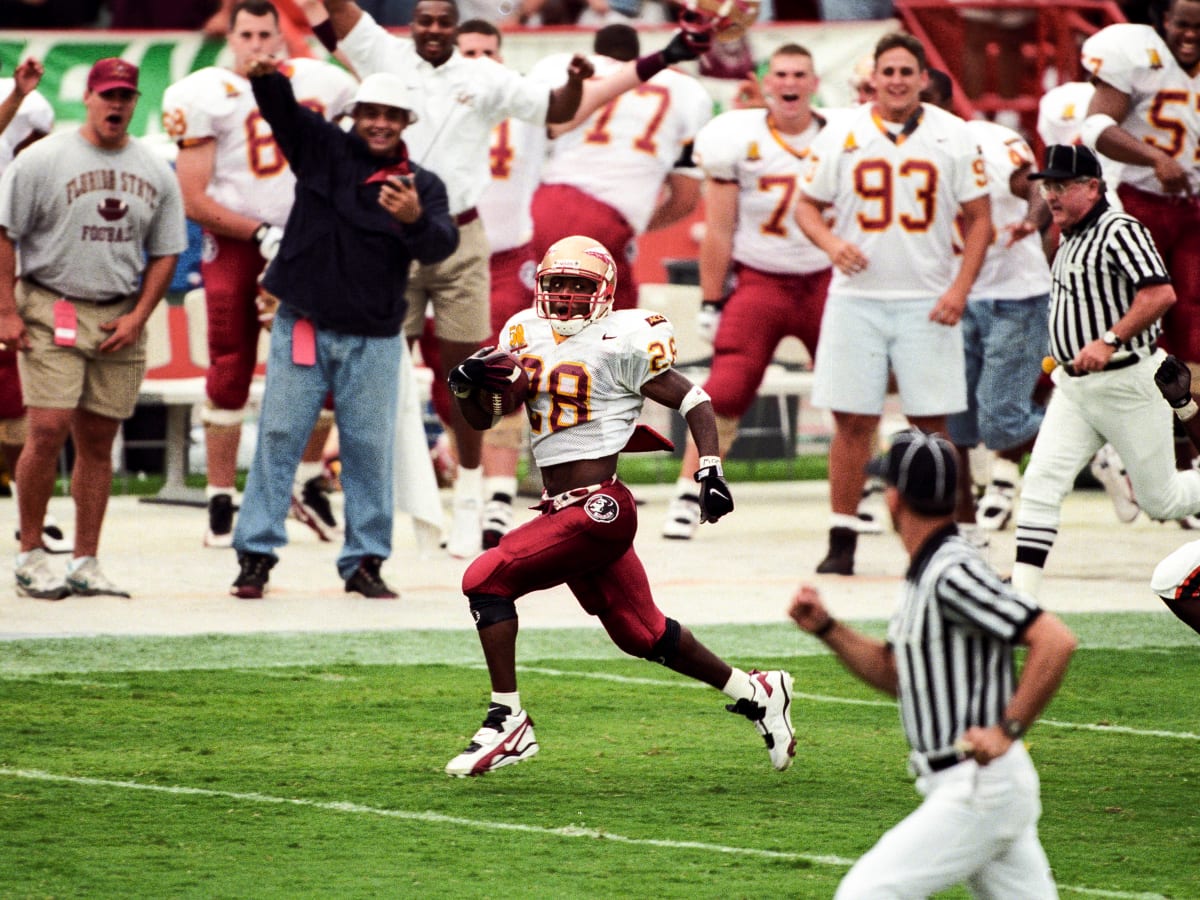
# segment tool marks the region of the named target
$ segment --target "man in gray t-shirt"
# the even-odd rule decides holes
[[[22,541],[16,563],[17,593],[44,599],[61,599],[69,594],[130,596],[106,579],[95,559],[112,476],[111,449],[120,423],[132,414],[145,370],[145,324],[170,285],[178,254],[186,247],[186,228],[178,183],[168,164],[127,133],[138,98],[138,68],[122,59],[100,59],[90,71],[84,96],[87,117],[80,129],[49,136],[20,155],[0,179],[0,349],[22,350],[19,361],[29,420],[29,435],[16,472]],[[57,459],[69,433],[77,449],[72,479],[76,511],[75,551],[65,577],[54,572],[41,542],[42,525],[54,483]]]

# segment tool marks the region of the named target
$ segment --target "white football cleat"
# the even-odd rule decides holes
[[[445,768],[447,775],[458,777],[478,776],[502,767],[518,763],[537,754],[539,747],[534,734],[532,721],[524,709],[514,715],[509,706],[491,703],[485,720],[464,751],[449,762]]]
[[[513,528],[514,515],[512,503],[494,498],[485,503],[482,522],[482,545],[485,550],[497,546],[501,538]]]
[[[1003,531],[1011,520],[1014,505],[1016,488],[1014,484],[1007,481],[994,480],[989,483],[986,491],[976,505],[976,522],[985,531]]]
[[[700,524],[701,510],[698,496],[687,495],[674,497],[668,507],[667,516],[662,529],[662,536],[667,539],[682,540],[690,540]]]
[[[764,672],[752,670],[749,674],[754,693],[750,699],[742,699],[733,704],[725,705],[728,711],[745,716],[751,721],[766,743],[772,764],[777,771],[784,771],[791,766],[795,751],[795,738],[790,713],[793,679],[788,672],[779,670]]]
[[[1105,489],[1113,504],[1118,520],[1123,523],[1133,522],[1140,514],[1140,507],[1134,495],[1132,485],[1117,451],[1110,444],[1104,444],[1090,462],[1090,472]]]
[[[873,501],[873,497],[881,497],[885,486],[881,478],[869,478],[865,484],[862,493],[856,512],[858,523],[854,530],[861,534],[882,534],[884,530],[883,522],[880,515],[879,504]]]

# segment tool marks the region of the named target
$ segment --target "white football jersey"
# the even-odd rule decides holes
[[[835,270],[829,291],[880,299],[903,299],[940,296],[952,281],[958,266],[954,252],[955,221],[962,203],[988,195],[986,168],[978,144],[959,117],[926,103],[919,124],[911,133],[893,135],[868,105],[860,107],[823,129],[810,147],[810,165],[800,186],[808,196],[833,205],[835,234],[859,247],[869,260],[866,269],[852,276]]]
[[[985,161],[990,188],[993,235],[983,266],[972,287],[969,299],[1022,299],[1048,294],[1051,282],[1049,268],[1042,248],[1040,235],[1034,232],[1010,247],[1007,227],[1021,222],[1027,214],[1029,202],[1014,195],[1009,183],[1014,172],[1026,165],[1037,168],[1033,152],[1023,137],[1007,127],[986,120],[973,120],[966,123],[972,135],[978,140]]]
[[[809,241],[794,221],[794,212],[799,183],[807,165],[808,149],[825,121],[815,115],[811,126],[799,135],[784,135],[772,127],[766,109],[745,109],[725,112],[707,124],[696,138],[694,155],[697,163],[709,178],[723,182],[737,182],[739,190],[732,256],[735,261],[760,271],[781,274],[804,274],[830,268],[829,257]]]
[[[548,140],[545,127],[528,123],[518,119],[506,119],[493,128],[489,152],[491,182],[477,205],[492,254],[524,245],[532,239],[533,225],[531,206],[533,195],[539,183]]]
[[[280,226],[285,225],[293,202],[295,179],[265,120],[259,114],[249,80],[227,69],[210,67],[195,72],[167,88],[163,98],[163,125],[169,136],[183,147],[208,139],[216,140],[214,172],[206,193],[221,205],[237,213]],[[280,70],[291,79],[297,100],[330,120],[347,111],[356,89],[356,81],[343,70],[333,65],[299,57],[283,64]]]
[[[49,102],[38,91],[32,91],[24,97],[12,121],[0,136],[0,174],[5,170],[14,157],[16,148],[34,132],[48,134],[52,131],[54,123],[54,112]],[[6,97],[11,94],[15,83],[13,78],[0,78],[0,97]]]
[[[645,231],[655,208],[664,179],[673,171],[701,177],[698,168],[674,169],[684,149],[712,116],[712,98],[695,78],[669,68],[602,107],[577,128],[553,140],[542,177],[544,183],[570,185],[618,210],[638,235]],[[607,57],[591,57],[600,76],[620,65]]]
[[[635,309],[614,311],[567,339],[558,338],[547,319],[541,319],[533,308],[515,314],[500,332],[500,347],[519,357],[529,376],[531,389],[526,405],[531,428],[532,453],[539,468],[581,459],[603,458],[620,451],[631,437],[643,408],[642,385],[671,368],[676,354],[673,326],[661,313]]]
[[[1179,66],[1161,36],[1149,26],[1122,23],[1106,27],[1086,40],[1081,51],[1083,64],[1092,77],[1103,81],[1130,97],[1129,112],[1120,124],[1133,136],[1162,150],[1189,170],[1192,192],[1200,191],[1200,172],[1197,168],[1200,134],[1200,72],[1193,78]],[[1120,180],[1142,190],[1162,194],[1162,188],[1151,167],[1124,164]]]

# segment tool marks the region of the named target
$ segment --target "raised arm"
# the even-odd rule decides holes
[[[338,39],[344,38],[354,27],[362,17],[363,11],[354,0],[324,0],[324,5],[327,12],[335,34]]]
[[[850,671],[866,683],[891,696],[897,696],[899,688],[898,673],[893,652],[883,641],[867,637],[835,619],[824,606],[816,588],[810,585],[802,585],[795,593],[788,614],[801,629],[819,638],[833,651]]]
[[[1134,136],[1121,126],[1130,108],[1130,96],[1103,81],[1094,80],[1095,89],[1081,132],[1082,142],[1092,149],[1118,162],[1152,168],[1166,193],[1191,193],[1188,172],[1175,158],[1156,146]]]

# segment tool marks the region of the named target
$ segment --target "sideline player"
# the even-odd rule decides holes
[[[810,51],[797,44],[785,44],[773,52],[762,80],[766,108],[726,111],[703,128],[696,139],[695,158],[705,173],[705,231],[700,250],[701,314],[702,334],[713,343],[712,368],[704,389],[712,397],[722,457],[735,441],[740,420],[752,403],[776,348],[785,336],[796,335],[815,359],[822,314],[831,274],[829,258],[805,236],[793,219],[798,185],[807,164],[809,146],[826,123],[825,117],[811,108],[811,99],[819,85]],[[689,440],[662,532],[666,538],[690,539],[701,521],[697,487],[692,477],[698,467],[699,452]]]
[[[1200,0],[1171,0],[1163,15],[1161,35],[1150,26],[1124,23],[1108,26],[1089,38],[1081,48],[1082,61],[1096,87],[1082,129],[1082,141],[1090,148],[1123,164],[1116,190],[1124,210],[1146,225],[1167,268],[1178,299],[1163,318],[1161,346],[1200,373],[1200,265],[1200,165],[1200,121],[1196,117],[1196,70],[1200,62]],[[1176,438],[1176,466],[1181,469],[1191,469],[1194,450],[1180,429]],[[1200,525],[1200,518],[1180,518],[1181,527],[1190,528]]]
[[[872,468],[887,481],[885,498],[900,540],[911,559],[899,607],[890,619],[886,641],[869,638],[830,616],[814,587],[803,585],[793,599],[789,614],[800,628],[824,641],[855,676],[899,701],[901,723],[911,750],[909,760],[923,804],[886,834],[854,864],[837,889],[836,898],[927,897],[956,884],[969,884],[975,896],[1049,900],[1058,896],[1037,829],[1041,808],[1038,776],[1021,738],[1048,705],[1064,676],[1077,641],[1060,619],[1005,583],[958,532],[954,523],[957,454],[947,439],[912,429],[899,433],[886,456],[872,462]],[[1014,646],[1029,648],[1019,679],[1016,674]]]
[[[233,56],[233,68],[210,67],[198,70],[165,90],[163,101],[164,129],[179,146],[176,168],[188,216],[204,228],[204,252],[201,262],[206,304],[209,363],[204,414],[208,480],[208,526],[203,543],[211,548],[232,546],[237,456],[245,408],[256,363],[260,324],[256,303],[259,276],[277,249],[294,197],[295,177],[258,110],[246,74],[250,62],[260,53],[278,57],[284,47],[277,9],[266,0],[242,0],[233,6],[227,42]],[[307,58],[295,58],[283,65],[300,102],[331,120],[345,111],[357,83],[339,67]],[[293,505],[294,513],[327,541],[337,528],[320,482],[320,452],[333,420],[326,414],[312,436],[316,462],[301,463]]]
[[[833,411],[835,429],[829,453],[832,514],[828,555],[816,566],[819,573],[852,575],[858,534],[857,510],[891,372],[895,377],[906,416],[912,424],[929,432],[944,432],[946,415],[966,408],[965,372],[960,321],[971,286],[982,265],[992,233],[986,170],[977,144],[960,118],[920,101],[920,92],[928,86],[926,52],[917,38],[893,32],[880,39],[875,48],[875,100],[823,130],[810,147],[811,161],[794,214],[803,232],[832,259],[835,269],[826,305],[815,363],[813,404]],[[963,251],[955,263],[955,219],[961,219]],[[832,228],[824,216],[830,209],[836,219]]]
[[[705,457],[698,478],[707,519],[714,522],[734,508],[717,454],[717,433],[711,405],[703,391],[674,370],[673,327],[661,314],[636,310],[613,311],[617,267],[610,251],[589,237],[571,236],[553,245],[538,266],[535,307],[511,318],[503,332],[500,347],[518,356],[531,380],[526,406],[533,437],[533,450],[545,487],[540,516],[511,531],[470,565],[462,579],[488,667],[492,692],[486,719],[464,751],[446,765],[448,775],[479,775],[533,756],[539,749],[528,712],[522,706],[516,678],[517,599],[534,590],[565,583],[586,611],[598,617],[615,644],[628,654],[649,659],[721,690],[733,701],[726,709],[750,718],[766,742],[773,767],[781,771],[790,767],[795,743],[790,717],[792,678],[786,671],[744,672],[722,661],[654,603],[645,571],[633,547],[638,513],[632,494],[615,476],[618,454],[639,431],[635,424],[646,397],[681,412]],[[465,416],[479,429],[493,424],[474,396],[496,376],[480,354],[465,360],[451,372],[450,383]]]
[[[665,227],[689,215],[699,202],[702,174],[692,159],[692,139],[712,117],[712,98],[695,77],[668,68],[636,88],[611,100],[579,127],[566,133],[556,127],[533,204],[535,259],[542,257],[551,245],[569,234],[585,232],[607,247],[614,248],[618,266],[617,310],[636,307],[639,299],[632,266],[638,235]],[[640,45],[637,32],[627,25],[613,24],[596,32],[591,61],[600,77],[637,58]],[[561,77],[562,59],[551,59],[535,67],[531,76],[550,80],[549,72],[557,66]]]

